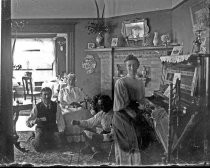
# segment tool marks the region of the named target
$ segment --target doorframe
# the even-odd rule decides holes
[[[69,19],[11,19],[11,0],[1,0],[2,17],[1,24],[2,31],[1,32],[1,54],[0,59],[1,57],[0,66],[1,64],[0,77],[1,81],[0,82],[1,89],[0,90],[0,134],[1,143],[0,144],[0,153],[5,157],[8,162],[14,162],[14,153],[13,136],[12,138],[13,132],[13,110],[12,103],[13,105],[12,94],[12,78],[13,68],[12,54],[11,39],[14,34],[18,34],[49,33],[63,33],[67,34],[67,46],[68,44],[66,58],[67,58],[66,69],[67,73],[71,72],[75,72],[75,27],[76,21]],[[25,23],[23,27],[17,27],[17,29],[11,29],[11,24],[14,22],[23,22]]]
[[[0,157],[1,161],[6,162],[13,162],[14,160],[13,134],[13,123],[12,102],[12,67],[11,46],[11,42],[10,38],[11,32],[11,1],[9,0],[1,0],[0,4],[1,12],[1,37],[0,68],[0,121]]]

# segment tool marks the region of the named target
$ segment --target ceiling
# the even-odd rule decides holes
[[[12,6],[12,13],[11,15],[12,19],[25,18],[29,19],[38,18],[93,18],[97,17],[96,7],[93,0],[11,0]],[[171,9],[178,4],[184,0],[97,0],[99,8],[100,14],[101,15],[104,3],[105,5],[105,11],[104,16],[105,18],[136,13],[138,13],[167,9]]]

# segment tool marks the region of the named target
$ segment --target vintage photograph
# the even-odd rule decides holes
[[[117,47],[118,43],[118,38],[112,38],[111,45],[111,47]]]
[[[183,53],[183,46],[176,46],[174,47],[173,48],[173,49],[171,53],[171,56],[175,56],[180,55]]]
[[[208,20],[210,19],[209,16],[210,12],[209,14],[209,4],[210,4],[208,0],[204,0],[200,1],[196,1],[196,3],[191,6],[190,9],[191,19],[194,33],[195,32],[199,30],[202,30],[203,31],[207,29],[209,30],[210,21]]]
[[[88,49],[91,49],[95,48],[95,43],[88,43]]]
[[[209,15],[210,0],[205,0],[0,0],[1,22],[0,77],[0,167],[49,167],[54,166],[97,167],[135,167],[202,166],[210,166],[210,121],[209,56]]]

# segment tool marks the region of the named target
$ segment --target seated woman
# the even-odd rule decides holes
[[[107,95],[101,95],[98,99],[98,103],[99,109],[100,111],[91,118],[87,120],[74,120],[72,121],[72,125],[77,125],[85,129],[84,134],[86,140],[86,144],[85,148],[83,148],[81,152],[84,153],[93,153],[93,158],[101,158],[107,152],[102,149],[102,143],[105,141],[111,141],[111,135],[108,133],[111,133],[111,125],[113,113],[112,106],[113,104],[111,98]],[[92,134],[89,133],[92,132]]]
[[[67,140],[69,143],[74,142],[79,142],[84,141],[84,138],[81,133],[82,131],[82,129],[80,127],[71,125],[71,121],[74,120],[84,120],[90,118],[91,116],[90,112],[86,109],[85,108],[82,103],[87,97],[86,95],[81,88],[75,86],[76,76],[75,74],[71,73],[66,76],[67,82],[67,86],[61,89],[58,96],[58,100],[60,103],[60,109],[63,115],[65,123],[66,128],[64,132],[67,138]]]

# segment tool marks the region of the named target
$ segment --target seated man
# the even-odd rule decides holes
[[[78,120],[80,121],[74,120],[72,121],[72,125],[77,125],[87,130],[92,132],[92,135],[85,131],[83,133],[86,139],[86,144],[85,148],[83,148],[81,152],[84,153],[93,153],[93,158],[97,159],[101,157],[104,153],[104,152],[101,147],[103,141],[111,141],[111,134],[109,134],[111,131],[111,125],[113,113],[112,108],[112,102],[111,98],[107,95],[103,95],[98,98],[98,104],[100,108],[100,111],[91,118],[86,120]],[[101,129],[96,129],[99,128]]]
[[[41,90],[41,94],[42,101],[35,106],[32,110],[30,115],[25,124],[29,127],[33,127],[36,123],[35,133],[29,139],[29,140],[36,151],[40,152],[46,149],[47,148],[59,147],[61,145],[61,141],[59,135],[63,135],[61,134],[64,130],[65,126],[64,121],[62,115],[58,109],[57,111],[57,103],[52,101],[51,102],[52,90],[48,87],[46,87]],[[57,132],[59,131],[60,133]]]

